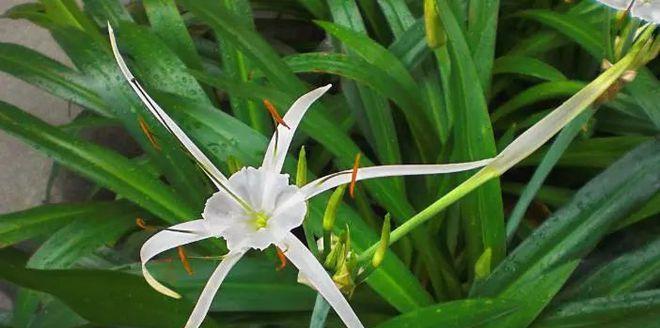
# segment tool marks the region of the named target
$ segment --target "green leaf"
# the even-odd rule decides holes
[[[0,102],[0,128],[22,139],[52,157],[63,165],[87,177],[97,183],[114,191],[171,223],[177,222],[178,219],[196,217],[197,213],[192,209],[181,202],[168,186],[153,178],[134,163],[119,154],[83,140],[77,139],[7,103]]]
[[[135,218],[141,215],[139,209],[124,200],[109,204],[103,208],[97,208],[100,211],[85,217],[80,217],[58,230],[48,238],[30,258],[26,267],[37,269],[62,269],[70,267],[83,257],[91,254],[101,246],[113,243],[126,232],[131,229],[135,228]],[[39,304],[39,294],[23,289],[18,292],[13,321],[16,326],[26,326],[32,314],[36,311]]]
[[[567,149],[559,160],[557,165],[563,167],[606,168],[628,151],[646,141],[653,139],[653,137],[637,136],[626,136],[622,137],[613,137],[593,138],[575,142]],[[519,166],[539,165],[545,153],[547,148],[538,151],[519,163]]]
[[[299,3],[304,7],[318,19],[325,19],[328,15],[328,9],[325,1],[319,0],[298,0]]]
[[[176,300],[165,296],[157,292],[144,282],[143,278],[130,274],[99,270],[40,270],[23,268],[24,259],[14,251],[2,250],[0,254],[0,277],[22,287],[48,293],[56,297],[87,320],[98,325],[111,325],[141,327],[182,327],[192,309],[192,305],[183,300]],[[219,327],[211,318],[207,318],[203,327]]]
[[[470,295],[474,297],[495,297],[522,301],[520,310],[495,324],[488,326],[503,327],[525,327],[538,315],[568,278],[576,267],[581,257],[585,256],[610,230],[617,221],[622,219],[634,208],[648,199],[655,193],[660,182],[660,172],[656,169],[660,163],[660,141],[655,140],[643,144],[627,154],[580,189],[569,204],[557,211],[538,228],[505,259],[493,272],[488,279],[474,285]]]
[[[402,35],[408,30],[410,26],[414,24],[416,19],[409,10],[405,1],[401,0],[377,0],[385,17],[396,39],[401,39]]]
[[[494,60],[500,2],[499,0],[488,0],[486,1],[469,1],[466,40],[471,50],[474,63],[483,90],[490,90],[490,85],[492,74],[493,60]]]
[[[358,122],[381,162],[385,164],[401,163],[401,155],[399,149],[399,144],[391,108],[386,98],[382,93],[380,95],[365,87],[363,83],[356,85],[347,80],[342,80],[341,84],[347,101],[358,118]],[[328,3],[331,15],[336,23],[352,30],[357,34],[366,35],[366,29],[355,1],[350,1],[329,1]],[[361,59],[359,55],[351,49],[346,49],[347,60],[356,63],[372,66]],[[402,187],[401,181],[396,182]],[[399,94],[398,91],[392,94]],[[357,96],[352,95],[357,92]]]
[[[454,152],[457,160],[462,161],[484,159],[496,155],[496,147],[483,89],[474,83],[479,77],[469,48],[459,22],[454,15],[449,3],[445,0],[436,0],[436,9],[448,37],[447,51],[451,62],[450,79],[442,82],[446,94],[451,94],[454,111],[454,142],[460,147],[455,147]],[[486,248],[491,248],[493,253],[492,262],[493,267],[498,264],[504,256],[505,250],[505,239],[503,209],[499,180],[495,179],[488,182],[470,194],[461,201],[461,210],[466,222],[467,255],[469,267],[473,267],[480,256]],[[440,49],[435,52],[442,72],[444,55]],[[463,174],[464,180],[469,175]]]
[[[585,275],[585,278],[575,282],[558,296],[563,300],[579,300],[607,296],[622,295],[643,290],[647,288],[656,286],[660,279],[660,238],[656,238],[636,250],[626,253],[594,270]]]
[[[646,68],[638,70],[637,75],[633,81],[624,89],[629,92],[637,103],[641,106],[648,117],[655,126],[656,128],[660,129],[660,112],[658,109],[658,103],[660,103],[660,83],[650,70]]]
[[[531,326],[534,328],[556,328],[565,327],[622,328],[657,327],[660,311],[660,290],[652,290],[609,297],[596,298],[582,301],[563,304],[544,315]]]
[[[188,68],[195,69],[202,69],[201,58],[197,52],[192,39],[178,10],[173,0],[145,0],[143,3],[152,30],[158,37],[162,39],[167,46],[185,63]]]
[[[531,57],[510,55],[506,55],[496,59],[493,68],[493,74],[517,74],[529,76],[549,81],[559,81],[566,80],[565,75],[552,66],[538,59]]]
[[[565,14],[549,10],[537,9],[539,10],[525,10],[515,15],[525,18],[533,19],[554,29],[561,33],[566,37],[576,42],[593,56],[597,60],[605,59],[605,49],[604,42],[605,38],[602,34],[602,32],[591,25],[581,17],[577,15]]]
[[[393,80],[398,81],[401,89],[398,93],[405,99],[405,106],[400,105],[403,113],[410,127],[416,144],[423,160],[427,161],[437,152],[430,148],[435,142],[436,138],[434,134],[428,132],[432,130],[428,124],[427,111],[423,108],[424,104],[418,100],[420,96],[419,92],[419,88],[414,79],[403,64],[391,53],[377,43],[366,36],[343,26],[327,22],[317,21],[316,23],[328,33],[337,38],[357,55],[365,61],[379,68],[390,75]]]
[[[121,75],[112,55],[106,40],[97,41],[78,30],[69,28],[63,28],[55,26],[51,28],[51,32],[56,40],[69,56],[76,66],[88,79],[88,87],[96,92],[113,111],[115,117],[121,121],[124,127],[161,170],[167,179],[183,197],[179,201],[200,207],[203,202],[207,182],[200,171],[180,147],[178,142],[166,130],[146,109]],[[160,150],[152,144],[151,140],[143,130],[139,119],[143,119],[160,146]],[[160,75],[157,82],[165,83],[169,80],[167,75]],[[166,57],[167,53],[163,53],[161,59],[173,63],[171,57]],[[140,49],[152,46],[152,44],[139,45]],[[193,90],[196,85],[192,84],[187,90]],[[120,48],[123,43],[120,37]],[[149,85],[150,81],[142,81]],[[128,33],[129,37],[136,34]],[[152,57],[157,55],[151,52]]]
[[[86,78],[73,70],[58,62],[31,49],[19,45],[7,43],[0,43],[0,70],[23,80],[61,98],[77,103],[98,113],[107,116],[111,116],[111,112],[106,108],[101,98],[96,94],[85,86],[86,82]]]
[[[493,299],[467,299],[439,304],[427,307],[400,315],[377,326],[377,328],[426,328],[437,327],[454,328],[477,327],[491,321],[495,321],[512,312],[516,311],[516,304],[508,301]]]
[[[297,271],[294,266],[288,265],[282,270],[276,271],[277,262],[265,256],[246,256],[239,261],[222,284],[221,290],[215,298],[210,311],[221,312],[274,312],[283,311],[290,312],[311,310],[313,306],[316,292],[307,286],[297,282]],[[149,264],[149,271],[161,281],[170,285],[176,290],[182,293],[183,297],[191,302],[196,301],[203,287],[218,263],[217,261],[196,259],[190,258],[189,262],[195,274],[189,276],[179,262],[175,261],[169,263],[156,261]],[[135,274],[140,275],[139,265],[131,266],[130,272]]]
[[[116,206],[112,203],[94,202],[79,204],[67,204],[43,205],[22,211],[4,214],[0,216],[0,248],[10,246],[19,242],[49,233],[79,218],[87,218],[92,217],[97,213],[101,213]]]
[[[546,153],[520,197],[507,221],[507,239],[511,241],[517,229],[519,224],[536,194],[542,185],[554,166],[589,119],[593,112],[588,110],[578,116],[561,131]]]
[[[83,0],[85,10],[90,16],[94,17],[99,25],[104,26],[109,22],[114,26],[116,26],[125,21],[129,22],[133,22],[132,18],[119,0]]]
[[[494,110],[491,116],[492,121],[495,122],[508,115],[524,107],[540,101],[557,98],[570,97],[585,87],[586,83],[577,81],[553,81],[549,82],[546,82],[535,85],[521,92]]]

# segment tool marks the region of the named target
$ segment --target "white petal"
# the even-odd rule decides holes
[[[244,251],[230,251],[223,259],[214,271],[208,281],[199,297],[197,302],[184,328],[196,328],[201,326],[215,296],[221,284],[231,269],[240,259],[244,255]]]
[[[262,167],[276,173],[280,172],[282,168],[287,152],[294,134],[301,120],[305,113],[312,104],[326,92],[331,88],[330,84],[323,87],[313,90],[297,99],[282,118],[289,128],[282,125],[277,125],[277,131],[273,136],[266,151]]]
[[[309,280],[332,307],[344,323],[349,328],[364,328],[358,317],[332,280],[328,274],[310,251],[293,234],[289,233],[283,241],[278,246],[283,250],[286,256]]]
[[[627,10],[630,5],[630,3],[634,0],[596,0],[610,7],[620,10]]]
[[[633,5],[631,11],[631,15],[649,22],[656,24],[660,24],[660,0],[637,0]]]
[[[356,177],[357,181],[375,178],[386,177],[414,175],[441,174],[464,171],[479,168],[485,166],[490,163],[493,159],[487,159],[472,162],[445,164],[409,165],[388,165],[359,168]],[[352,170],[345,170],[315,180],[301,188],[301,192],[308,199],[318,194],[342,184],[350,183],[352,176]]]
[[[192,231],[189,233],[165,230],[158,232],[146,241],[143,245],[140,251],[140,255],[143,275],[148,283],[156,290],[165,295],[175,298],[181,298],[179,294],[159,283],[148,271],[145,264],[151,259],[157,255],[168,250],[204,239],[208,238],[212,235],[206,229],[203,220],[195,220],[172,226],[170,229],[185,231]]]
[[[228,186],[227,179],[212,163],[204,154],[190,139],[174,121],[167,114],[146,92],[138,82],[128,68],[119,51],[116,42],[115,36],[112,28],[108,22],[108,27],[111,44],[114,56],[119,67],[123,75],[139,98],[156,119],[165,126],[168,131],[173,134],[190,153],[205,172],[218,188],[222,188]]]

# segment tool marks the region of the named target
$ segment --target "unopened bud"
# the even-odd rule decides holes
[[[480,256],[477,260],[475,264],[475,277],[478,281],[484,279],[490,275],[491,270],[492,252],[492,248],[487,248]]]
[[[372,266],[375,268],[379,266],[382,262],[387,251],[389,244],[390,235],[391,227],[391,218],[388,212],[385,217],[382,229],[381,236],[378,247],[372,258]]]
[[[438,48],[442,46],[446,43],[446,34],[443,27],[438,14],[435,3],[435,0],[424,0],[424,18],[426,34],[426,38],[427,44],[429,48],[434,49]]]
[[[304,186],[307,182],[307,164],[305,147],[303,146],[302,146],[299,153],[297,166],[296,177],[296,186],[300,187]]]
[[[339,185],[333,193],[330,198],[327,204],[323,219],[323,229],[326,231],[332,231],[336,217],[338,207],[342,200],[344,192],[346,188],[346,185]]]

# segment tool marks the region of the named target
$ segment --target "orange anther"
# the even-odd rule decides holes
[[[157,230],[155,227],[147,225],[145,221],[142,218],[138,217],[136,219],[136,225],[140,228],[146,231],[152,232]]]
[[[160,151],[161,149],[160,145],[157,142],[154,136],[151,132],[148,126],[142,117],[138,117],[138,121],[141,129],[148,139],[152,145],[156,150]]]
[[[269,100],[265,99],[264,98],[263,103],[264,105],[267,109],[275,122],[282,125],[288,129],[290,129],[290,128],[282,118],[277,111],[275,107]]]
[[[277,271],[279,271],[285,268],[287,264],[287,259],[283,251],[278,247],[276,247],[276,253],[280,263],[276,268]]]
[[[184,268],[188,274],[189,275],[193,275],[193,271],[187,258],[184,248],[180,245],[177,249],[179,258]]]
[[[357,179],[357,176],[361,154],[362,153],[358,153],[355,158],[354,164],[352,169],[350,186],[349,189],[349,194],[351,198],[354,198],[355,187]]]

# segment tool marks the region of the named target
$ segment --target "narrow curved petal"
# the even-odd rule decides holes
[[[364,328],[364,327],[350,305],[341,293],[328,274],[310,251],[290,232],[283,242],[279,243],[278,247],[282,249],[287,258],[305,275],[310,282],[332,307],[344,323],[349,328]]]
[[[108,29],[113,53],[117,63],[123,75],[139,98],[155,118],[172,134],[178,139],[185,149],[189,151],[199,165],[214,183],[217,187],[226,189],[228,185],[227,179],[213,164],[161,107],[149,96],[130,71],[127,66],[117,47],[115,36],[112,28],[108,22]]]
[[[632,6],[631,11],[631,15],[646,21],[656,24],[660,24],[660,0],[637,0]]]
[[[282,125],[278,125],[265,154],[262,167],[277,173],[281,171],[289,146],[296,130],[302,118],[310,106],[319,98],[331,88],[330,84],[313,90],[297,99],[287,112],[283,118],[284,122],[288,125],[288,128]]]
[[[487,159],[471,162],[447,164],[431,164],[409,165],[390,165],[367,167],[358,169],[356,179],[357,181],[375,178],[414,175],[441,174],[464,171],[479,168],[488,165],[493,159]],[[314,180],[300,189],[304,196],[308,199],[320,193],[351,181],[353,170],[345,170]]]
[[[140,255],[143,275],[148,283],[156,290],[165,295],[175,298],[179,298],[182,296],[158,282],[148,271],[146,267],[146,263],[158,254],[174,248],[211,237],[211,234],[205,230],[204,220],[200,219],[175,225],[169,228],[173,230],[164,230],[157,233],[147,240],[143,245],[140,251]]]
[[[230,251],[223,259],[212,274],[204,288],[184,328],[198,328],[203,322],[205,317],[208,312],[214,297],[223,281],[233,266],[238,262],[245,252],[241,250],[242,251]]]

